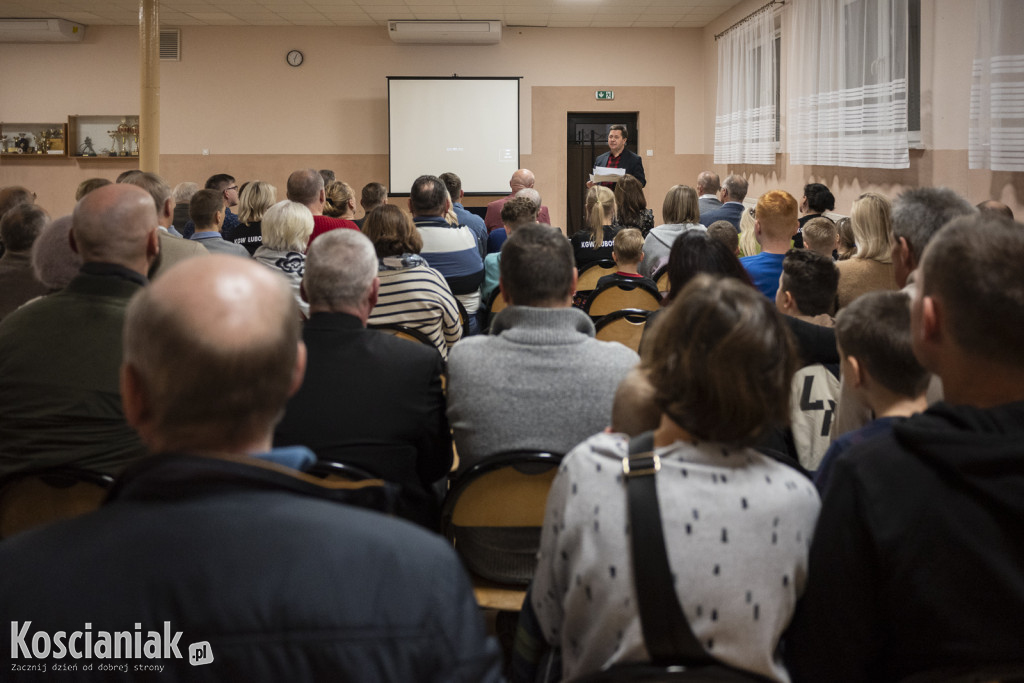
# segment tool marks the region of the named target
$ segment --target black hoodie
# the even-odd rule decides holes
[[[996,663],[1024,662],[1024,401],[986,410],[940,403],[894,427],[892,433],[860,444],[836,460],[831,481],[823,493],[823,505],[811,550],[808,586],[787,636],[787,658],[794,681],[895,681],[917,672],[961,666],[974,667]]]

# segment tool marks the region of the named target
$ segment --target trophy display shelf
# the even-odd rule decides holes
[[[68,116],[68,147],[70,157],[80,161],[124,161],[139,160],[138,132],[138,116],[133,114],[76,115]]]
[[[9,159],[41,159],[66,158],[68,154],[67,149],[68,126],[63,122],[38,122],[34,123],[0,123],[0,158]]]

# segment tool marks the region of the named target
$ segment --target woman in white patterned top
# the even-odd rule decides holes
[[[663,599],[677,599],[696,637],[708,653],[724,664],[782,682],[789,680],[777,647],[789,622],[806,579],[808,549],[820,505],[814,485],[801,474],[750,448],[764,432],[787,420],[790,381],[795,365],[793,346],[781,317],[762,294],[735,279],[698,275],[664,312],[640,366],[652,384],[661,419],[652,439],[662,464],[656,482],[666,547],[677,591]],[[549,495],[537,570],[531,592],[532,605],[545,640],[561,650],[565,680],[623,663],[649,661],[638,613],[632,564],[627,499],[621,462],[628,452],[628,436],[602,432],[579,445],[564,459]]]
[[[429,337],[446,361],[449,347],[460,339],[463,332],[457,303],[444,277],[419,255],[423,243],[418,231],[407,214],[394,205],[386,204],[375,208],[365,218],[362,231],[373,243],[378,256],[380,285],[377,303],[370,315],[369,324],[397,324],[417,329]]]

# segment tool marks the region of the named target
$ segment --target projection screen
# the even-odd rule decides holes
[[[508,194],[510,177],[519,167],[519,78],[476,78],[388,77],[389,125],[389,195],[407,195],[415,178],[423,174],[436,175],[446,172],[453,172],[460,176],[465,194]]]

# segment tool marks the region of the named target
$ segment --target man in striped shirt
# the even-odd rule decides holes
[[[445,215],[452,206],[445,184],[436,176],[424,175],[416,179],[410,191],[409,208],[418,231],[423,241],[422,256],[430,266],[442,274],[456,298],[462,303],[468,314],[466,328],[467,334],[475,334],[477,330],[475,315],[479,307],[480,299],[479,291],[484,275],[483,261],[474,235],[468,226],[452,226],[445,220]]]

